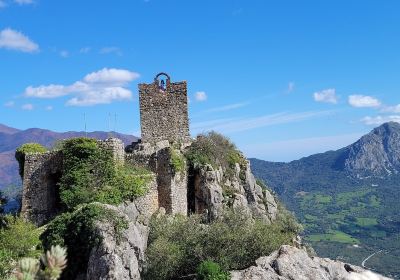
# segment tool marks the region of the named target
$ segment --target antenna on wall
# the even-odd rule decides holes
[[[108,137],[110,138],[112,137],[111,128],[111,113],[109,113],[108,118],[108,130],[107,128],[108,132]]]
[[[117,128],[117,115],[115,112],[114,117],[114,130],[112,131],[116,132],[117,131],[116,126]]]
[[[84,125],[85,137],[87,138],[88,137],[87,128],[86,113],[84,113]]]

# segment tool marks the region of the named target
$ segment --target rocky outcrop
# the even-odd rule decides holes
[[[220,168],[216,170],[210,165],[206,165],[195,171],[194,177],[194,204],[196,213],[203,213],[207,211],[209,219],[215,219],[221,212],[225,208],[241,209],[249,213],[255,218],[260,219],[268,223],[276,219],[277,211],[277,202],[271,193],[266,189],[257,184],[254,176],[251,171],[249,162],[247,160],[245,166],[236,165],[234,174],[228,176],[224,176],[224,171]]]
[[[145,259],[145,251],[147,247],[147,241],[149,233],[149,224],[151,216],[158,210],[158,204],[155,200],[157,197],[155,179],[151,184],[149,193],[145,196],[138,199],[134,202],[127,203],[117,206],[106,205],[107,208],[115,211],[117,216],[128,221],[128,228],[118,235],[113,225],[106,222],[98,222],[96,227],[98,232],[102,239],[100,245],[93,249],[90,256],[87,271],[86,280],[139,280],[141,271],[142,271]]]
[[[284,245],[278,250],[274,252],[269,256],[260,258],[256,261],[256,265],[244,270],[231,272],[232,280],[295,280],[382,280],[389,280],[389,278],[384,277],[363,269],[359,267],[328,259],[308,256],[306,251],[288,245]]]
[[[390,122],[382,125],[376,128],[368,134],[364,136],[355,143],[345,149],[344,169],[349,172],[355,174],[359,177],[386,175],[400,172],[400,123]]]

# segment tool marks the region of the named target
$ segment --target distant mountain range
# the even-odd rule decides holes
[[[69,132],[59,133],[48,130],[36,128],[21,130],[0,124],[0,189],[1,189],[11,184],[20,184],[20,179],[18,173],[18,166],[16,160],[14,159],[14,155],[16,148],[25,143],[34,142],[39,143],[49,148],[58,140],[85,136],[98,139],[105,139],[111,136],[119,138],[127,145],[137,139],[137,137],[113,132],[103,132],[99,131],[86,133],[84,132]]]
[[[265,181],[279,197],[296,215],[305,227],[306,240],[310,242],[320,255],[332,258],[339,257],[347,261],[360,265],[363,258],[381,249],[385,250],[369,259],[366,265],[371,268],[396,278],[400,278],[400,214],[400,123],[389,122],[376,128],[353,144],[339,150],[314,155],[287,163],[269,162],[251,158],[252,169],[255,175]]]

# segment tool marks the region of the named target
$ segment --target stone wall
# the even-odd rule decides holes
[[[188,179],[186,170],[178,172],[174,171],[171,165],[171,148],[165,148],[157,151],[157,171],[156,169],[157,178],[159,201],[159,206],[164,208],[168,214],[178,214],[187,215],[188,211],[187,196],[187,183]]]
[[[189,130],[188,108],[187,91],[187,85],[186,81],[174,83],[167,82],[165,89],[160,89],[157,79],[151,84],[139,84],[140,113],[141,123],[141,138],[143,143],[150,143],[154,144],[159,141],[164,140],[168,140],[171,142],[185,142],[190,139]]]
[[[63,157],[61,151],[56,151],[39,154],[27,154],[25,158],[23,181],[22,205],[21,212],[23,217],[39,226],[44,224],[53,218],[57,213],[59,209],[59,201],[58,184],[62,175]],[[103,141],[99,141],[99,146],[112,152],[115,161],[122,163],[125,161],[124,143],[119,139],[114,138],[110,138]]]
[[[22,208],[21,213],[24,218],[31,221],[40,227],[56,215],[59,209],[59,197],[57,184],[61,176],[63,159],[61,152],[49,152],[42,154],[30,154],[26,155],[25,160],[23,180]]]
[[[114,160],[117,162],[122,163],[125,161],[125,157],[124,144],[122,140],[117,138],[109,138],[103,141],[99,141],[99,145],[103,148],[110,151],[113,155]]]

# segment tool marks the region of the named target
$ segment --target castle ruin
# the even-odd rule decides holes
[[[159,207],[163,207],[167,213],[174,214],[178,213],[186,215],[188,211],[187,194],[187,172],[183,171],[176,174],[170,164],[172,143],[186,147],[190,142],[187,91],[187,81],[172,83],[169,74],[161,73],[155,77],[153,82],[149,84],[139,84],[139,93],[141,132],[141,140],[131,145],[129,151],[125,152],[124,145],[121,140],[113,138],[98,142],[102,147],[111,151],[116,161],[132,165],[145,167],[151,170],[155,175],[150,191],[145,198],[141,198],[143,207],[150,211],[156,211]],[[59,206],[58,183],[62,175],[63,159],[62,153],[58,151],[54,151],[41,154],[26,154],[23,181],[22,215],[38,225],[44,224],[58,214]]]

